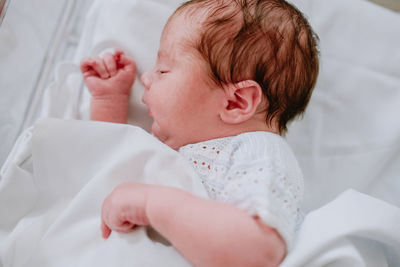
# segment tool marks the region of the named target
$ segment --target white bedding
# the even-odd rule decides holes
[[[7,0],[8,10],[3,22],[0,26],[0,136],[1,143],[0,150],[0,166],[4,162],[18,136],[24,128],[31,125],[37,118],[41,105],[44,90],[53,79],[54,67],[62,59],[69,58],[73,55],[78,42],[75,36],[79,36],[83,23],[83,19],[91,0],[82,1],[78,0],[37,0],[33,1],[19,0]]]
[[[35,16],[31,16],[31,11],[38,4],[31,1],[17,1],[7,1],[9,6],[5,17],[0,29],[0,133],[1,144],[0,151],[0,165],[4,162],[16,139],[21,130],[22,125],[26,116],[26,111],[30,104],[41,68],[44,60],[48,44],[52,38],[52,33],[56,30],[57,23],[66,1],[55,2],[50,0],[41,0],[42,8],[36,11]]]
[[[89,122],[51,119],[39,122],[21,136],[11,156],[1,170],[0,197],[0,267],[34,266],[49,267],[90,266],[191,266],[172,246],[148,228],[139,228],[128,234],[113,233],[109,239],[103,241],[100,230],[100,214],[102,201],[118,183],[130,180],[178,187],[204,197],[207,195],[200,181],[193,172],[192,167],[175,151],[166,146],[144,131],[134,126],[95,122]],[[354,191],[348,191],[329,204],[308,214],[300,230],[298,240],[282,266],[287,267],[305,266],[309,267],[328,266],[396,266],[400,261],[400,234],[397,230],[400,219],[400,209]]]
[[[100,228],[100,213],[103,200],[119,183],[129,180],[155,184],[165,184],[187,190],[205,197],[206,193],[199,179],[194,179],[193,170],[179,154],[139,128],[131,126],[94,122],[47,120],[37,124],[22,136],[11,157],[1,170],[0,201],[0,266],[66,266],[163,266],[167,261],[174,266],[185,266],[189,265],[175,250],[172,246],[168,245],[152,231],[142,228],[132,234],[124,235],[113,233],[108,240],[102,240]]]
[[[400,14],[383,8],[364,0],[338,0],[332,1],[296,0],[294,1],[307,15],[320,37],[321,62],[320,75],[309,106],[303,119],[291,125],[289,129],[288,140],[295,152],[305,175],[305,209],[312,210],[328,202],[341,192],[350,187],[400,206],[400,42]]]

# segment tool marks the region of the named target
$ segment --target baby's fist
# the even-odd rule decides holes
[[[127,233],[133,230],[137,226],[144,226],[149,225],[149,220],[147,217],[147,210],[146,212],[147,200],[149,195],[154,186],[150,185],[133,182],[126,182],[117,186],[107,197],[104,201],[102,206],[101,225],[102,236],[107,239],[113,230],[120,233]]]
[[[85,83],[89,89],[93,97],[101,97],[113,95],[129,95],[130,91],[135,79],[136,71],[136,65],[134,61],[124,55],[124,52],[118,50],[113,54],[107,53],[102,57],[93,57],[82,60],[81,65],[81,70]]]

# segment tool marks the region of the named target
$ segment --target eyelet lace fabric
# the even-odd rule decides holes
[[[251,214],[259,217],[268,225],[275,228],[285,240],[288,249],[290,249],[297,229],[302,220],[302,213],[300,209],[304,188],[302,174],[294,155],[287,143],[281,136],[266,132],[251,132],[232,137],[219,138],[181,147],[179,151],[183,157],[187,159],[198,175],[206,189],[211,199],[228,203],[236,206]]]

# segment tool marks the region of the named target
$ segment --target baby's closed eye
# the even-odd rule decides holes
[[[163,74],[170,73],[168,72],[170,71],[161,69],[156,71],[158,72],[156,73]]]

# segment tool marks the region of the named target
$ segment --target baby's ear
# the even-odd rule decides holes
[[[262,90],[259,84],[252,80],[246,80],[234,84],[230,84],[226,85],[225,90],[225,97],[224,108],[220,112],[220,117],[223,122],[230,124],[236,124],[241,123],[248,120],[253,117],[257,110],[263,98]]]

